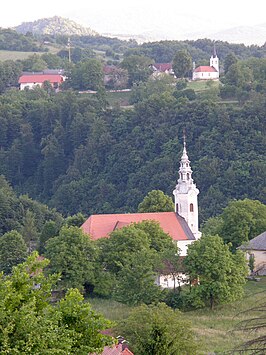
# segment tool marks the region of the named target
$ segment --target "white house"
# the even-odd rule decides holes
[[[19,80],[20,90],[31,89],[32,89],[37,86],[43,87],[44,82],[49,82],[52,86],[54,89],[58,90],[61,84],[65,81],[66,77],[59,71],[52,70],[50,71],[46,71],[35,73],[23,73],[19,78]]]
[[[218,80],[219,78],[219,59],[216,53],[216,51],[214,47],[214,52],[210,59],[210,65],[208,66],[199,66],[194,69],[192,75],[192,80]]]

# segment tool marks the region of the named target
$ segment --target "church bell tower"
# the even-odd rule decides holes
[[[187,154],[185,137],[184,135],[183,151],[182,156],[180,161],[179,176],[175,190],[173,191],[175,206],[175,212],[185,219],[193,234],[196,240],[201,237],[201,233],[198,229],[198,203],[197,198],[199,191],[194,182],[192,178],[192,170],[190,166],[190,162]]]

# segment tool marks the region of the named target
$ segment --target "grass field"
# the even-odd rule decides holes
[[[0,61],[11,60],[23,60],[27,58],[31,55],[32,55],[37,52],[24,52],[14,51],[0,50]]]
[[[261,278],[260,282],[248,281],[245,287],[245,297],[239,301],[226,305],[219,306],[213,311],[206,309],[197,310],[184,313],[184,318],[190,321],[196,337],[199,349],[196,355],[219,354],[229,354],[230,350],[247,340],[247,334],[241,331],[233,331],[236,324],[245,319],[249,319],[256,314],[253,312],[243,312],[253,307],[264,301],[265,303],[266,289],[266,278]],[[92,308],[103,314],[108,319],[119,322],[119,320],[126,319],[131,309],[130,307],[110,300],[95,299],[90,299]]]
[[[218,81],[202,81],[198,80],[200,81],[192,81],[188,82],[187,87],[188,89],[192,89],[196,91],[194,92],[201,92],[212,89],[213,88],[218,88],[220,84],[220,82]]]
[[[129,104],[130,91],[118,92],[109,92],[111,91],[107,92],[107,99],[110,105],[110,106],[114,106],[118,104],[118,105],[123,106],[128,106]]]

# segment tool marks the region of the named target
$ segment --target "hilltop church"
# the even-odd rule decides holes
[[[218,80],[219,78],[219,59],[217,55],[215,47],[214,48],[213,53],[210,59],[210,65],[208,66],[199,66],[195,68],[193,68],[192,79],[193,80]]]
[[[175,212],[138,213],[118,214],[107,214],[91,215],[84,223],[81,228],[85,233],[90,235],[93,240],[106,237],[113,231],[124,227],[132,223],[136,223],[146,220],[152,220],[158,222],[163,230],[171,236],[179,249],[180,256],[185,256],[187,253],[187,247],[202,236],[199,230],[198,217],[198,197],[199,192],[192,178],[192,171],[186,148],[186,143],[184,139],[183,153],[180,161],[179,174],[176,187],[173,192],[175,207]]]

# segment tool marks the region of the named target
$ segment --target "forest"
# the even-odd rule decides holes
[[[27,348],[32,353],[44,350],[85,354],[102,350],[103,344],[112,345],[113,339],[100,332],[90,333],[91,329],[103,330],[111,326],[114,333],[127,335],[136,354],[184,354],[194,354],[198,346],[203,352],[232,349],[232,344],[202,345],[194,339],[204,337],[186,321],[190,312],[209,307],[212,312],[224,303],[236,304],[243,295],[248,269],[243,253],[236,249],[266,229],[266,143],[265,139],[266,85],[266,47],[237,45],[221,42],[215,43],[221,62],[220,82],[194,83],[190,81],[192,60],[206,66],[215,44],[207,39],[192,41],[163,41],[139,45],[135,42],[94,36],[73,36],[70,63],[66,37],[35,37],[31,34],[12,36],[12,30],[2,30],[2,36],[11,36],[10,46],[1,48],[11,50],[16,39],[20,50],[44,50],[23,60],[9,60],[0,63],[0,271],[1,315],[0,350],[22,352]],[[78,228],[91,214],[145,212],[150,192],[168,202],[167,210],[173,210],[172,193],[177,182],[184,132],[194,180],[199,190],[199,218],[203,237],[191,245],[185,261],[180,258],[170,237],[154,222],[146,221],[113,231],[109,237],[94,242]],[[32,90],[18,90],[18,79],[21,72],[63,68],[67,79],[57,92],[48,81]],[[94,312],[80,293],[108,303],[132,307],[130,316],[116,325]],[[189,275],[187,286],[163,290],[154,283],[156,275],[164,273],[166,265],[175,277],[182,269]],[[167,75],[152,76],[151,63],[172,62],[177,79]],[[127,101],[124,105],[111,98],[109,89],[127,89]],[[58,46],[55,54],[36,44],[45,42]],[[104,68],[107,64],[113,69],[107,84],[104,80]],[[198,276],[202,282],[190,287]],[[132,338],[132,326],[139,336]],[[184,58],[184,66],[179,64],[180,58]],[[241,333],[242,342],[247,338]],[[186,316],[177,309],[187,312]]]
[[[200,191],[199,203],[201,222],[219,213],[231,199],[252,198],[265,203],[265,96],[257,93],[252,101],[248,101],[243,106],[226,104],[206,98],[197,98],[191,101],[183,97],[176,99],[174,95],[168,92],[150,95],[138,101],[133,109],[109,108],[103,96],[80,95],[70,90],[54,95],[40,89],[26,92],[10,91],[0,96],[1,115],[0,120],[0,171],[18,192],[29,196],[56,208],[65,215],[71,215],[81,211],[86,215],[97,213],[133,212],[148,192],[154,189],[159,189],[171,196],[178,176],[179,161],[182,148],[182,131],[186,129],[188,151],[194,173],[193,177]]]

